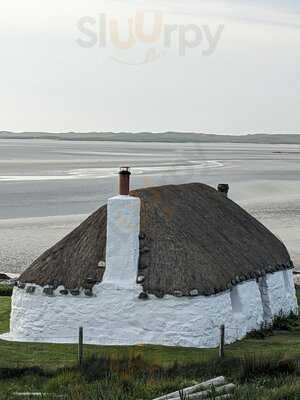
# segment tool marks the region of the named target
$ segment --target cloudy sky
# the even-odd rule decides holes
[[[29,131],[192,131],[212,133],[300,133],[300,50],[300,0],[121,0],[42,0],[0,0],[0,44],[1,52],[0,75],[0,130]]]

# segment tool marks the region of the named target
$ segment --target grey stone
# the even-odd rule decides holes
[[[143,246],[140,250],[141,255],[142,254],[150,252],[150,248],[146,246],[144,248]]]
[[[17,285],[19,289],[25,289],[26,285],[23,283],[18,283]]]
[[[194,289],[189,292],[190,296],[198,296],[199,294],[199,293],[198,289]]]
[[[70,292],[66,289],[62,289],[61,291],[60,289],[60,294],[63,295],[68,295],[69,293]]]
[[[142,283],[143,283],[145,279],[144,275],[139,275],[137,278],[137,283],[141,284]]]
[[[147,293],[145,292],[141,292],[138,297],[140,299],[145,300],[149,299],[149,297]]]
[[[90,277],[88,277],[86,281],[87,281],[88,284],[93,284],[97,282],[98,281],[94,278]]]
[[[93,297],[93,293],[92,289],[85,289],[84,292],[85,296],[89,297]]]
[[[49,296],[52,296],[54,294],[54,290],[53,287],[47,287],[43,289],[43,293]]]
[[[179,290],[175,290],[173,293],[174,296],[177,297],[182,297],[183,296],[183,292]]]
[[[36,286],[27,286],[26,289],[26,293],[34,294],[32,293],[34,293],[36,288],[34,287]]]
[[[80,295],[80,291],[77,289],[72,289],[74,290],[70,290],[70,292],[73,296],[77,296]]]
[[[101,260],[100,262],[99,260],[98,267],[103,268],[107,267],[106,266],[106,265],[105,261]]]
[[[158,298],[163,298],[164,297],[164,293],[162,291],[158,290],[157,290],[155,292],[154,290],[154,295]]]

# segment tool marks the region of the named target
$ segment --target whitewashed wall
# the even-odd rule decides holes
[[[267,285],[270,301],[270,305],[272,316],[277,315],[281,313],[288,314],[292,311],[296,313],[298,309],[297,301],[293,276],[292,270],[285,270],[287,271],[282,271],[272,274],[267,274]]]
[[[237,286],[232,294],[228,291],[216,296],[180,297],[166,296],[161,299],[152,296],[147,300],[137,299],[142,288],[124,289],[120,290],[109,288],[104,284],[100,284],[94,288],[95,297],[89,298],[82,295],[76,297],[69,295],[65,296],[58,294],[62,287],[57,289],[54,296],[47,296],[42,293],[42,288],[36,287],[35,293],[31,294],[24,289],[15,288],[13,292],[10,334],[2,335],[2,339],[21,341],[60,342],[77,342],[78,326],[84,326],[85,343],[101,344],[130,345],[142,343],[183,346],[190,346],[207,348],[217,346],[219,342],[219,326],[224,322],[226,326],[226,342],[230,343],[242,338],[249,331],[260,328],[263,318],[263,310],[259,288],[256,281],[249,281]],[[281,271],[267,276],[268,288],[274,315],[282,310],[286,313],[297,310],[297,305],[292,277],[292,271]],[[287,291],[284,279],[285,272],[291,284]],[[239,307],[233,306],[234,296],[238,296]]]
[[[103,279],[103,284],[108,287],[115,288],[131,288],[135,286],[137,277],[139,253],[140,210],[140,198],[124,195],[119,195],[109,199],[107,205],[107,235],[106,258],[106,267]]]
[[[44,294],[41,287],[36,286],[34,293],[28,293],[26,289],[14,288],[10,326],[10,334],[2,335],[4,339],[20,341],[61,342],[77,342],[78,326],[84,326],[85,343],[109,345],[131,345],[141,343],[209,348],[218,346],[220,324],[226,324],[226,342],[230,343],[242,338],[250,331],[260,328],[265,319],[269,321],[282,311],[287,314],[291,311],[297,312],[297,303],[291,270],[269,274],[258,283],[254,280],[239,284],[230,291],[214,296],[179,297],[169,296],[159,299],[151,295],[147,301],[137,298],[143,288],[136,283],[138,266],[140,214],[140,199],[129,196],[116,196],[108,200],[108,214],[106,260],[106,268],[102,283],[93,288],[94,297],[86,297],[82,291],[80,296],[64,295],[60,293],[63,287],[58,288],[52,297]]]

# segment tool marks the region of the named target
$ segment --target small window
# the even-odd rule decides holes
[[[242,304],[238,291],[238,287],[236,286],[231,290],[230,294],[231,304],[233,313],[241,313],[243,308],[242,305]]]

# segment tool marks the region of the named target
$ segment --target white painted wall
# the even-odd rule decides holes
[[[231,292],[231,299],[232,309],[234,320],[233,326],[236,327],[237,332],[236,335],[236,339],[239,339],[243,337],[249,332],[254,330],[260,328],[263,322],[263,310],[262,301],[258,285],[256,281],[252,280],[235,286]],[[235,299],[238,298],[239,312],[235,311],[234,301],[238,301]]]
[[[268,325],[272,324],[273,317],[272,310],[270,302],[270,295],[268,286],[267,282],[268,276],[264,276],[259,279],[258,284],[258,285],[260,292],[262,302],[263,310],[263,315],[264,323]]]
[[[107,236],[106,259],[106,267],[103,279],[103,285],[113,288],[133,288],[136,283],[138,267],[139,249],[140,212],[140,199],[132,196],[119,195],[109,199],[107,206]]]
[[[226,342],[230,343],[242,338],[249,331],[260,328],[263,318],[263,310],[260,292],[256,281],[249,281],[238,285],[235,289],[242,307],[241,311],[233,312],[230,291],[214,296],[182,297],[165,296],[162,300],[151,295],[149,300],[138,300],[138,295],[142,289],[136,285],[130,289],[122,289],[110,288],[105,284],[101,283],[94,288],[95,297],[89,298],[82,294],[77,297],[70,295],[65,296],[58,294],[62,287],[58,288],[52,298],[42,293],[42,288],[36,287],[35,294],[29,294],[23,289],[15,288],[13,294],[10,333],[1,336],[2,339],[21,341],[32,341],[64,343],[77,341],[79,325],[84,327],[85,343],[102,344],[129,345],[145,343],[182,346],[209,347],[216,347],[219,342],[219,326],[224,322],[226,326]],[[283,271],[266,276],[272,307],[272,313],[277,314],[282,308],[286,313],[297,310],[295,291],[292,281],[292,270],[286,271],[291,285],[289,290],[285,291]]]
[[[143,287],[136,283],[138,267],[140,214],[140,198],[119,195],[108,200],[106,266],[103,281],[94,288],[94,297],[65,295],[60,294],[61,287],[56,290],[53,297],[43,294],[43,289],[37,285],[34,293],[27,293],[26,289],[14,288],[10,326],[10,333],[0,336],[4,339],[22,341],[56,342],[56,343],[77,342],[79,325],[84,327],[85,343],[109,345],[130,345],[142,343],[183,346],[206,347],[216,347],[219,343],[219,330],[221,323],[226,325],[226,343],[230,343],[242,338],[250,331],[260,328],[265,318],[270,320],[282,311],[287,314],[291,311],[297,312],[297,303],[291,269],[267,275],[259,284],[254,280],[237,285],[233,289],[214,296],[179,297],[169,296],[159,299],[152,295],[147,301],[137,298]]]
[[[267,275],[267,285],[270,301],[270,306],[272,315],[278,315],[281,311],[285,314],[289,314],[292,310],[296,314],[298,311],[298,307],[292,270],[287,270],[285,271],[280,271],[276,273]]]

